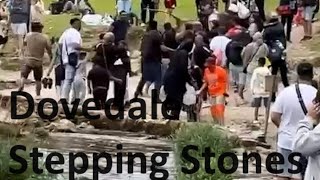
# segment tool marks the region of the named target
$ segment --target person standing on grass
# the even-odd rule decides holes
[[[32,23],[31,28],[31,32],[26,35],[25,42],[26,50],[24,56],[25,57],[25,61],[23,65],[22,64],[21,73],[22,77],[21,82],[19,89],[19,91],[23,91],[26,78],[27,80],[29,75],[33,70],[35,80],[36,82],[36,95],[37,95],[36,99],[40,99],[41,85],[41,81],[43,74],[43,62],[45,51],[49,54],[50,60],[52,56],[51,47],[51,45],[49,40],[46,36],[42,34],[43,25],[40,23]]]
[[[11,0],[9,8],[9,13],[10,13],[9,17],[9,21],[11,24],[11,28],[14,35],[14,38],[17,42],[16,46],[17,48],[16,53],[20,56],[24,53],[22,52],[23,48],[23,39],[26,34],[27,34],[29,26],[30,12],[30,5],[31,5],[30,1],[26,0]]]
[[[141,0],[141,18],[142,22],[141,26],[145,26],[147,21],[146,20],[147,10],[149,10],[149,22],[152,22],[154,20],[155,14],[155,10],[154,12],[155,7],[155,3],[154,0]]]
[[[175,9],[177,5],[176,0],[165,0],[164,3],[166,10],[167,8],[167,13],[165,22],[170,22],[170,18],[172,14],[174,9]]]
[[[197,95],[200,95],[207,89],[209,97],[211,104],[211,114],[213,118],[218,124],[223,125],[224,125],[225,107],[227,92],[228,82],[228,78],[227,71],[223,68],[219,66],[216,65],[216,57],[211,57],[206,60],[206,68],[204,74],[203,86],[201,87],[199,91],[197,91]]]
[[[271,75],[271,73],[267,66],[265,68],[266,60],[265,58],[259,58],[258,63],[258,68],[255,69],[252,76],[250,84],[250,88],[254,99],[253,100],[253,106],[255,107],[254,120],[258,121],[259,108],[261,105],[263,99],[263,102],[266,109],[268,106],[268,101],[269,93],[265,91],[265,80],[266,76]]]
[[[119,14],[124,11],[124,12],[129,13],[131,13],[132,4],[132,0],[116,0],[116,6],[118,14]]]
[[[277,169],[282,169],[285,171],[279,175],[278,179],[286,180],[294,178],[292,174],[287,169],[294,169],[293,165],[288,161],[288,157],[293,151],[293,141],[296,135],[298,127],[299,121],[304,120],[305,115],[303,106],[308,108],[312,103],[314,98],[316,97],[317,91],[312,85],[313,73],[313,66],[309,63],[300,63],[297,68],[298,79],[296,83],[291,85],[287,87],[279,93],[273,106],[271,112],[271,119],[278,129],[278,134],[277,151],[284,156],[284,164],[278,164]]]
[[[312,27],[313,14],[316,8],[317,4],[317,0],[303,0],[301,1],[301,5],[303,8],[304,25],[303,23],[304,30],[304,34],[305,34],[302,40],[303,41],[312,39],[313,28]]]
[[[281,17],[281,22],[285,28],[285,25],[287,30],[286,33],[286,38],[288,42],[291,42],[291,34],[292,24],[294,16],[297,12],[297,6],[298,8],[297,1],[298,0],[280,0],[280,4],[278,8],[277,7],[278,13]]]
[[[61,98],[67,100],[68,103],[69,99],[70,93],[72,83],[74,80],[76,73],[76,65],[78,64],[80,53],[80,51],[85,51],[90,52],[92,48],[83,48],[82,45],[82,40],[81,35],[79,31],[81,30],[81,20],[77,18],[72,18],[70,22],[71,27],[64,31],[59,40],[59,44],[62,45],[62,61],[65,73],[65,77],[62,89],[62,94]]]

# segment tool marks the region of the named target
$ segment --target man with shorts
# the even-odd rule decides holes
[[[39,98],[41,89],[41,81],[43,74],[43,62],[45,51],[49,54],[50,60],[52,56],[50,40],[46,36],[42,34],[43,25],[41,23],[35,22],[36,23],[32,23],[31,30],[33,32],[31,32],[27,34],[25,39],[24,44],[26,46],[26,50],[24,55],[25,61],[23,64],[21,72],[22,77],[21,84],[19,90],[22,91],[24,87],[25,81],[28,77],[32,70],[34,74],[34,78],[36,82],[36,91],[37,99]]]
[[[304,10],[303,9],[304,25],[303,23],[304,31],[305,34],[302,40],[303,41],[312,39],[312,26],[313,14],[316,8],[317,4],[317,0],[302,0],[302,4],[301,4]]]
[[[278,174],[278,179],[282,179],[286,180],[293,179],[296,174],[293,174],[288,171],[290,169],[295,169],[298,167],[293,167],[293,164],[289,162],[288,157],[293,151],[293,141],[297,132],[298,126],[300,120],[304,119],[305,115],[302,103],[303,103],[305,107],[309,107],[312,103],[313,99],[316,97],[317,91],[312,85],[313,73],[313,66],[309,63],[302,63],[297,66],[298,81],[294,84],[287,87],[279,93],[274,104],[272,108],[271,119],[278,129],[278,134],[277,151],[284,156],[284,164],[278,165],[277,169],[284,169],[283,173]],[[301,94],[301,100],[299,97]]]
[[[30,1],[26,0],[11,0],[9,10],[10,14],[10,18],[9,20],[11,24],[11,28],[15,38],[17,42],[18,42],[16,46],[18,47],[16,53],[20,56],[22,55],[23,43],[23,39],[26,34],[27,34],[28,30],[28,24],[30,17]]]

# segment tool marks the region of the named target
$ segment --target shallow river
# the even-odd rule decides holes
[[[158,168],[167,170],[169,173],[169,179],[171,180],[175,179],[174,158],[172,150],[172,145],[169,140],[157,139],[144,134],[115,131],[106,131],[100,130],[98,134],[59,133],[55,133],[44,143],[38,151],[44,153],[44,157],[48,155],[51,152],[58,152],[63,154],[65,161],[64,165],[53,168],[56,169],[64,168],[64,173],[58,179],[69,179],[69,153],[85,152],[87,156],[89,164],[88,169],[84,174],[76,174],[75,177],[80,180],[93,179],[93,153],[97,153],[104,152],[110,154],[112,157],[112,167],[109,173],[99,175],[99,180],[149,180],[151,171],[151,156],[155,153],[168,153],[167,161],[165,165]],[[133,174],[128,174],[128,152],[135,153],[143,153],[146,157],[146,174],[141,174],[141,162],[139,157],[133,160]],[[117,158],[116,154],[121,151],[123,155],[122,162],[123,160],[122,173],[117,173]],[[82,166],[82,162],[81,158],[77,158],[74,160],[74,164],[79,170]],[[99,162],[99,166],[102,170],[106,166],[107,162],[105,158],[100,158]],[[122,144],[123,150],[118,152],[117,148],[117,144]],[[161,159],[159,156],[156,161],[161,163]],[[156,175],[156,177],[161,177],[162,173]]]

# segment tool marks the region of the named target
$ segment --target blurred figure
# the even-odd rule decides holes
[[[167,8],[167,13],[165,22],[170,22],[170,18],[172,13],[173,13],[173,11],[176,7],[177,5],[176,0],[165,0],[164,3],[166,10]]]

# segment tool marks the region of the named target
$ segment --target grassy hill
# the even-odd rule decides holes
[[[73,16],[65,14],[60,15],[47,15],[45,18],[45,32],[51,36],[59,36],[68,25],[69,19]],[[174,13],[177,16],[184,19],[192,20],[196,18],[196,13],[195,0],[177,0],[177,7]],[[94,8],[95,8],[96,12],[102,14],[107,13],[112,15],[115,14],[115,0],[89,0]],[[279,0],[266,0],[265,4],[266,8],[266,12],[274,10]],[[133,0],[133,11],[140,17],[140,0]],[[159,13],[156,18],[159,22],[165,18],[165,14]],[[47,8],[52,0],[44,0],[46,6]],[[160,8],[164,10],[163,4],[163,0],[160,0]],[[220,8],[223,9],[223,3],[220,3]]]

